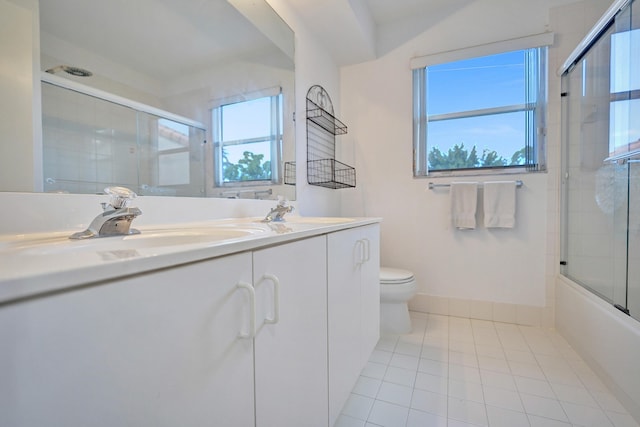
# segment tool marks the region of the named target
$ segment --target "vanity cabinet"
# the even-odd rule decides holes
[[[63,426],[219,426],[223,427],[332,426],[378,339],[379,321],[379,228],[377,224],[311,236],[215,258],[82,286],[0,306],[0,425],[16,427]]]
[[[327,426],[328,399],[327,382],[327,303],[326,237],[320,236],[253,252],[254,285],[256,294],[258,327],[256,332],[255,345],[256,427],[289,426]]]
[[[250,284],[252,280],[251,253],[242,253],[52,295],[0,308],[0,335],[2,342],[0,353],[0,425],[17,427],[120,426],[250,426],[254,424],[253,343],[251,338],[238,338],[250,334],[251,306],[251,291],[237,284]]]
[[[330,426],[335,423],[357,380],[361,371],[367,362],[379,338],[380,299],[379,270],[379,225],[375,224],[341,231],[328,235],[328,350],[329,376],[329,416]]]

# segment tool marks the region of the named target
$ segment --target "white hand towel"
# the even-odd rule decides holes
[[[454,226],[460,229],[474,229],[476,225],[477,193],[478,182],[455,182],[451,184],[450,191],[451,211],[452,221]]]
[[[515,224],[516,198],[516,181],[494,181],[484,183],[484,223],[487,228],[513,228]]]

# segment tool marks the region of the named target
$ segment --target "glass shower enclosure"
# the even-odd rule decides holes
[[[131,189],[139,195],[192,196],[201,197],[205,195],[205,144],[206,132],[202,124],[149,107],[149,112],[137,107],[148,107],[136,102],[133,107],[121,98],[112,96],[98,97],[81,85],[60,84],[61,79],[47,77],[48,81],[42,81],[43,159],[44,191],[49,192],[100,194],[107,186],[123,186]]]
[[[578,57],[562,76],[563,169],[562,178],[563,189],[562,246],[561,273],[636,319],[640,320],[640,14],[634,1],[629,1],[612,19],[586,51]]]

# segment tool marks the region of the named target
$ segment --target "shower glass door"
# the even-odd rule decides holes
[[[562,229],[564,237],[562,273],[628,314],[640,320],[640,28],[640,13],[633,13],[633,2],[617,15],[614,21],[573,67],[563,75],[563,196],[564,208]]]

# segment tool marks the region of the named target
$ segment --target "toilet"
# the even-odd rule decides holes
[[[411,332],[411,322],[408,309],[408,301],[415,295],[417,288],[414,276],[411,271],[393,268],[380,267],[380,328],[381,334],[403,334]]]

